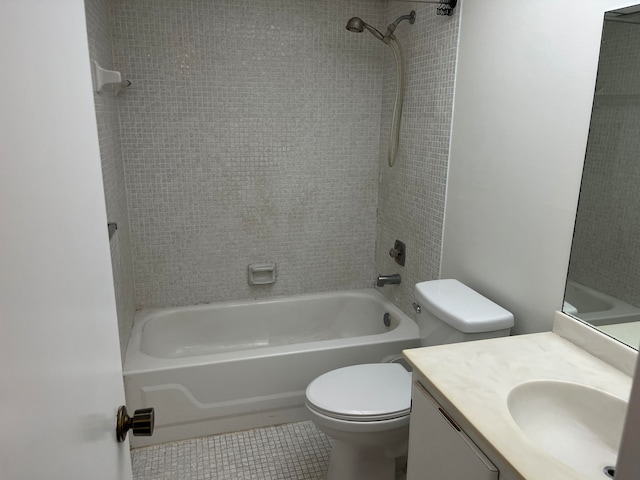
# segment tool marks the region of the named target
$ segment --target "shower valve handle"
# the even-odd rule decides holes
[[[402,241],[396,240],[394,247],[390,249],[389,253],[390,257],[394,259],[397,264],[404,266],[405,264],[406,250],[406,246]]]

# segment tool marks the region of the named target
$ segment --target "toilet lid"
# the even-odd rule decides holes
[[[397,418],[409,414],[411,403],[411,374],[404,369],[401,365],[393,363],[379,363],[350,366],[331,371],[318,377],[309,384],[306,391],[306,397],[308,406],[325,415],[338,419],[362,421],[377,421]]]

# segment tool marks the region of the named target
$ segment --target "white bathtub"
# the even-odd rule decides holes
[[[308,383],[320,374],[342,366],[380,361],[384,357],[418,345],[418,329],[415,323],[374,289],[369,289],[254,301],[234,302],[138,312],[127,350],[124,374],[128,410],[154,406],[156,413],[156,429],[152,437],[131,437],[132,446],[143,446],[177,440],[302,420],[307,418],[304,402],[304,392]],[[391,326],[384,326],[383,315],[388,312],[391,317]]]
[[[572,280],[568,280],[565,292],[565,302],[563,311],[595,326],[599,326],[631,322],[640,321],[640,309],[609,295],[579,283]]]

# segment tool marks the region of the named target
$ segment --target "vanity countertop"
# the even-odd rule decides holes
[[[403,352],[429,391],[454,417],[473,439],[479,439],[478,444],[487,444],[492,451],[484,451],[491,457],[496,455],[512,469],[514,473],[528,480],[606,478],[600,472],[592,477],[576,472],[532,443],[518,427],[508,410],[507,398],[513,387],[526,382],[540,380],[556,380],[581,384],[604,391],[623,399],[628,399],[632,381],[631,377],[554,333],[547,332],[462,343],[412,349]]]

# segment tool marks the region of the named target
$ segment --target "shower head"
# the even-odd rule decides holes
[[[364,28],[364,22],[358,17],[352,17],[348,22],[346,26],[346,29],[351,32],[358,33],[359,33],[363,32]]]
[[[388,26],[387,32],[383,35],[380,31],[364,22],[360,17],[353,17],[347,22],[346,29],[351,32],[360,33],[366,29],[381,41],[388,44],[390,40],[394,38],[393,33],[400,22],[407,19],[412,25],[415,21],[416,14],[414,10],[408,15],[404,15],[400,17],[394,22]]]
[[[363,32],[365,28],[377,38],[380,40],[384,41],[384,35],[380,31],[364,22],[363,20],[358,17],[353,17],[347,22],[346,29],[351,32],[358,33]]]

